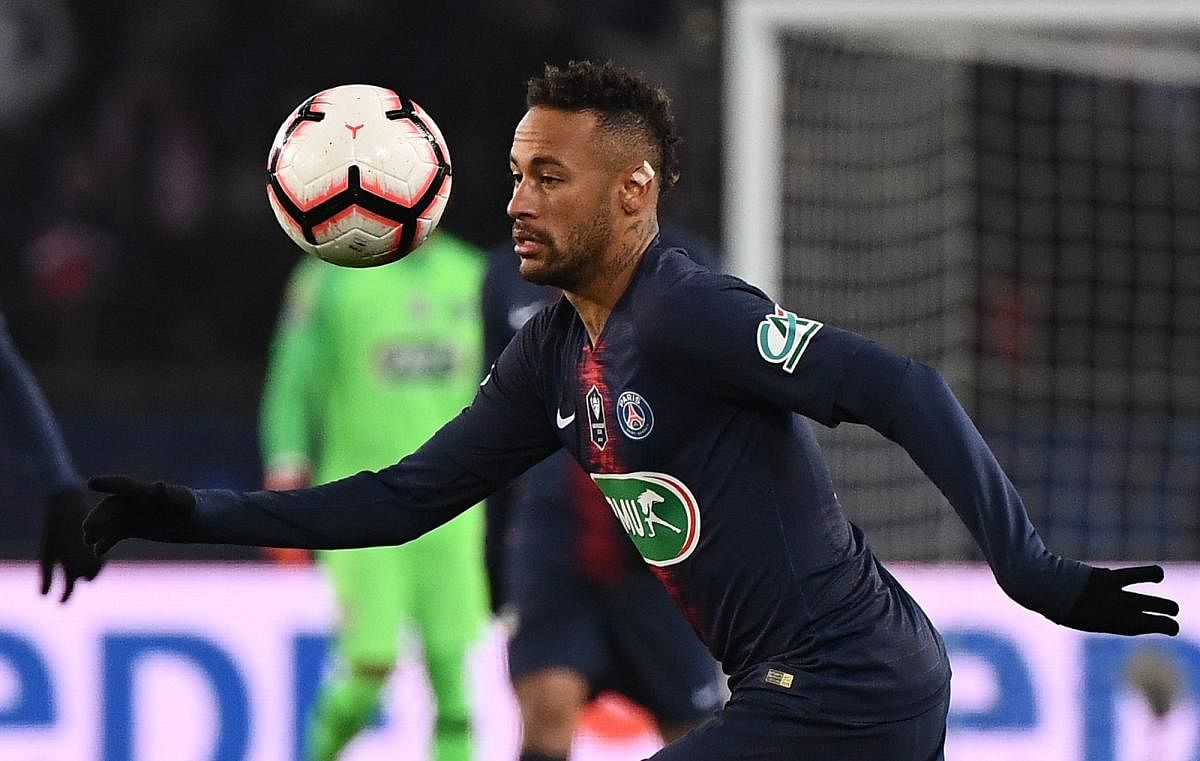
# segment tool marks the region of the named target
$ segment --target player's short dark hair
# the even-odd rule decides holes
[[[638,134],[649,142],[657,154],[649,159],[658,174],[661,195],[667,194],[679,178],[679,162],[677,150],[679,138],[669,97],[663,89],[652,84],[640,73],[629,71],[610,62],[572,61],[564,68],[547,64],[542,76],[530,79],[527,84],[526,105],[529,109],[538,106],[570,111],[591,111],[597,114],[602,127],[614,131]]]

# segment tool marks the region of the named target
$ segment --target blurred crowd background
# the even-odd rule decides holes
[[[303,98],[330,86],[360,81],[404,91],[434,116],[450,144],[456,182],[443,225],[484,249],[505,239],[511,226],[504,210],[510,187],[507,159],[513,128],[524,111],[524,82],[547,62],[564,63],[573,58],[612,58],[642,70],[671,90],[684,132],[686,172],[668,214],[709,239],[718,236],[719,3],[660,0],[392,3],[376,0],[67,2],[63,0],[4,0],[0,8],[0,226],[8,232],[0,253],[0,305],[15,341],[36,371],[83,473],[118,470],[206,485],[251,488],[259,483],[255,421],[266,351],[286,277],[301,254],[280,232],[264,195],[267,150],[281,121]],[[14,474],[15,453],[0,452],[0,501],[6,504],[0,556],[28,556],[37,530],[37,502]],[[126,552],[179,552],[145,545]]]

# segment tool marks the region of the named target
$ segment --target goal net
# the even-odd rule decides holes
[[[941,369],[1022,494],[1034,521],[1053,550],[1078,557],[1105,559],[1193,559],[1200,554],[1200,226],[1200,53],[1200,8],[1192,2],[1157,3],[903,2],[804,3],[745,0],[730,5],[726,57],[726,252],[733,269],[802,315],[852,329]],[[882,557],[910,559],[972,558],[974,546],[951,509],[901,449],[869,430],[847,425],[829,432],[817,426],[841,500]]]

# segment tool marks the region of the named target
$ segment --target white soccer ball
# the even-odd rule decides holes
[[[323,90],[300,104],[279,127],[269,154],[267,172],[267,196],[277,219],[290,238],[305,251],[331,263],[351,267],[371,267],[399,260],[421,244],[436,226],[447,204],[451,187],[451,167],[447,145],[437,125],[419,105],[389,89],[368,85],[346,85]]]

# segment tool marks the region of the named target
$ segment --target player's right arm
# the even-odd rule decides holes
[[[540,370],[545,314],[521,330],[486,376],[472,404],[413,453],[392,466],[376,472],[366,471],[329,484],[283,492],[260,491],[194,490],[182,486],[141,483],[120,475],[90,479],[92,488],[109,494],[84,522],[85,539],[101,554],[123,538],[136,537],[172,542],[197,542],[318,549],[334,549],[403,544],[445,523],[561,446],[545,405]]]

